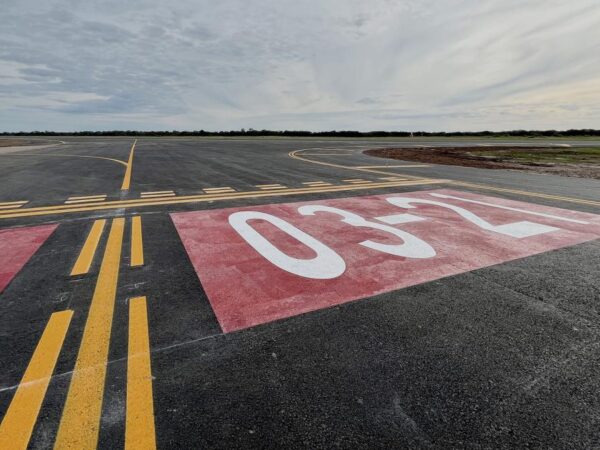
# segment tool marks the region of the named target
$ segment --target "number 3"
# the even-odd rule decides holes
[[[307,205],[299,208],[299,213],[303,215],[313,215],[317,212],[327,212],[339,215],[343,217],[342,222],[346,223],[352,226],[369,228],[387,232],[401,239],[404,244],[385,244],[379,243],[369,240],[358,243],[368,248],[397,256],[422,259],[426,258],[430,258],[436,255],[435,251],[428,243],[409,233],[393,227],[369,221],[358,215],[341,209],[320,205]]]

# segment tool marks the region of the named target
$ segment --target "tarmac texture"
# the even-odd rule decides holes
[[[421,145],[503,145],[502,140],[403,140],[123,138],[64,138],[55,146],[4,150],[0,156],[0,447],[4,449],[159,448],[600,448],[600,181],[509,171],[423,164],[364,156],[365,149]],[[559,140],[555,144],[591,146],[600,142]],[[518,145],[540,145],[535,139]]]

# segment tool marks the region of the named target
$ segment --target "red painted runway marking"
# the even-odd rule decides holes
[[[52,233],[56,229],[57,224],[21,228],[7,229],[0,230],[0,294],[14,277]]]
[[[600,238],[600,215],[590,214],[450,190],[434,190],[418,192],[247,207],[170,214],[223,330],[229,332],[456,274]]]

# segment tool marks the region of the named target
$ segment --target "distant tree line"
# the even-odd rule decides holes
[[[318,132],[297,130],[286,130],[282,131],[272,130],[257,130],[250,128],[246,129],[225,131],[207,131],[203,130],[191,131],[147,131],[125,130],[99,131],[62,132],[48,131],[14,132],[1,132],[0,136],[142,136],[243,136],[266,136],[289,137],[349,137],[353,138],[370,137],[493,137],[564,137],[587,136],[600,136],[600,130],[588,129],[572,129],[564,131],[550,130],[516,130],[495,132],[489,131],[467,132],[430,132],[418,131],[414,132],[400,131],[377,131],[363,132],[347,130],[322,131]]]

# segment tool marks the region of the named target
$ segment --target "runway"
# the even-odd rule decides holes
[[[78,138],[61,136],[59,145],[0,153],[0,362],[0,448],[178,448],[373,448],[524,447],[589,448],[600,445],[599,363],[600,355],[600,276],[600,181],[390,160],[363,155],[365,149],[417,145],[539,145],[537,140],[442,139]],[[600,140],[543,139],[544,144],[600,147]]]

